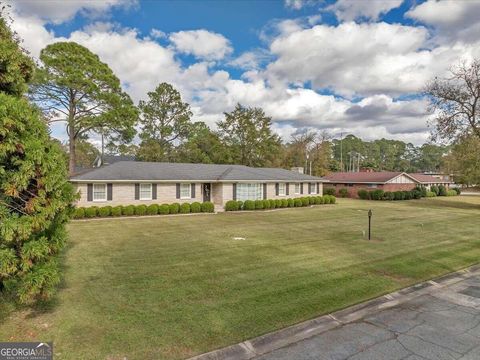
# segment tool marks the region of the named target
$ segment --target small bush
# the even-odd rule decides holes
[[[85,216],[85,208],[80,207],[75,209],[74,218],[77,219],[83,219]]]
[[[158,209],[158,213],[161,215],[168,215],[170,210],[170,208],[168,204],[163,204],[161,205],[160,205]]]
[[[404,192],[402,191],[395,191],[394,194],[394,200],[404,200]]]
[[[178,214],[180,209],[180,204],[176,203],[174,203],[169,205],[169,214]]]
[[[430,189],[430,191],[434,192],[436,195],[437,197],[439,194],[439,187],[435,185],[432,185]]]
[[[138,205],[136,206],[135,207],[135,215],[140,216],[141,216],[145,215],[147,210],[147,206],[145,205]]]
[[[316,203],[316,196],[311,196],[309,199],[310,206],[311,205],[315,205]]]
[[[275,206],[276,208],[280,208],[282,207],[282,203],[281,199],[276,199],[275,202]]]
[[[421,196],[422,197],[426,197],[426,194],[427,190],[425,186],[423,185],[417,185],[415,189],[416,190],[420,192]]]
[[[445,186],[443,185],[439,185],[438,190],[439,188],[438,195],[439,196],[447,196],[447,190]]]
[[[338,192],[340,197],[345,198],[348,196],[348,189],[346,188],[341,188]]]
[[[295,207],[299,207],[303,206],[303,202],[302,202],[301,198],[295,198],[294,201]]]
[[[330,204],[335,204],[336,202],[336,197],[332,195],[328,196],[330,197]]]
[[[303,197],[301,198],[302,204],[302,206],[309,206],[310,202],[309,203],[309,198],[307,197]]]
[[[404,195],[404,200],[411,200],[413,197],[413,195],[411,191],[403,191]]]
[[[288,206],[288,199],[282,199],[282,208],[287,208]]]
[[[323,198],[323,203],[326,204],[330,204],[330,199],[331,201],[330,196],[332,195],[324,195]]]
[[[414,199],[420,199],[422,198],[422,194],[421,190],[415,189],[411,191],[412,197]]]
[[[147,207],[146,212],[149,215],[157,215],[158,213],[158,205],[156,204],[152,204]]]
[[[359,189],[357,193],[359,198],[364,200],[368,200],[370,197],[369,198],[369,193],[368,191],[364,189]]]
[[[242,210],[243,208],[243,201],[237,201],[238,206],[238,210]]]
[[[263,208],[266,209],[270,209],[270,201],[268,200],[263,200]]]
[[[370,192],[370,198],[373,200],[382,200],[384,195],[384,191],[380,189],[378,189]]]
[[[288,198],[288,207],[294,207],[295,205],[294,199],[290,198],[289,200]]]
[[[270,204],[270,208],[272,209],[276,208],[276,201],[272,199],[269,200]]]
[[[456,196],[458,195],[456,191],[453,189],[447,191],[447,196]]]
[[[255,200],[255,209],[258,210],[264,209],[264,205],[263,200]]]
[[[200,213],[201,211],[201,204],[198,202],[193,202],[190,207],[191,213]]]
[[[244,210],[255,210],[255,202],[251,200],[246,200],[244,203]]]
[[[214,204],[211,202],[203,202],[201,206],[202,212],[207,213],[213,213],[215,210]]]
[[[234,200],[230,200],[226,202],[225,207],[225,211],[239,211],[238,202]]]
[[[101,217],[109,217],[111,214],[111,206],[107,206],[103,207],[100,207],[98,210],[98,216]]]
[[[390,192],[388,191],[384,193],[383,199],[389,201],[394,200],[395,196],[393,192]]]
[[[180,205],[179,213],[180,212],[182,214],[186,214],[190,213],[191,209],[190,204],[188,203],[184,203]]]
[[[428,198],[435,197],[437,196],[435,192],[431,191],[427,191],[426,193],[426,197]]]
[[[315,203],[316,205],[320,205],[323,204],[323,198],[322,196],[319,196],[315,197]]]
[[[458,196],[459,195],[461,194],[461,189],[458,187],[453,188],[454,192],[455,190]]]
[[[112,216],[117,217],[122,215],[122,206],[114,206],[116,207],[112,207],[111,214]]]
[[[129,205],[122,208],[122,215],[129,216],[130,216],[134,215],[135,211],[135,206],[133,205]]]
[[[335,188],[331,187],[326,187],[323,192],[326,195],[335,195]]]
[[[88,218],[93,218],[97,216],[97,207],[93,206],[94,207],[89,207],[85,209],[85,217]]]

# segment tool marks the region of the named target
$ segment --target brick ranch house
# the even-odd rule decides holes
[[[398,191],[405,191],[412,190],[418,185],[425,185],[428,189],[433,185],[443,185],[448,188],[451,183],[450,181],[437,178],[430,175],[420,174],[410,174],[403,172],[336,172],[323,177],[329,181],[328,187],[335,187],[336,193],[343,188],[347,189],[349,197],[358,197],[358,190],[362,189],[369,190],[380,189],[391,192]]]
[[[223,207],[228,200],[248,200],[293,198],[311,195],[322,195],[324,179],[289,170],[273,168],[256,168],[239,165],[226,165],[202,164],[146,162],[132,161],[119,161],[69,178],[81,195],[76,205],[86,207],[90,206],[127,205],[196,202],[212,201],[218,208]]]

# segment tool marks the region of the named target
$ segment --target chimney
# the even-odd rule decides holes
[[[297,172],[301,174],[304,174],[304,168],[302,167],[293,167],[292,166],[291,171]]]

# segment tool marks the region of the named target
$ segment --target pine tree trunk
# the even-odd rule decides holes
[[[74,175],[76,166],[76,157],[75,155],[76,151],[74,134],[74,130],[73,128],[69,126],[69,174],[70,176]]]

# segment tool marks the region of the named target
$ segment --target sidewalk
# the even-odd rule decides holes
[[[327,315],[238,344],[193,358],[197,360],[218,359],[229,359],[236,360],[245,359],[270,360],[335,359],[364,360],[385,359],[464,359],[480,359],[480,267],[479,265],[404,289],[332,314]]]

